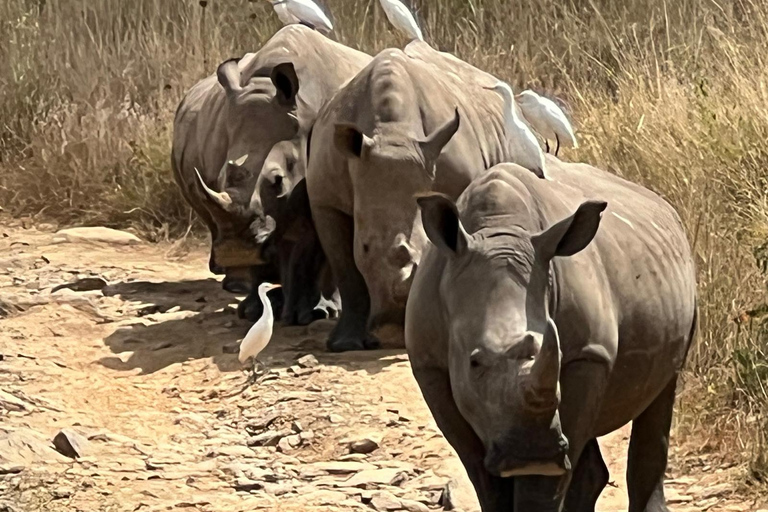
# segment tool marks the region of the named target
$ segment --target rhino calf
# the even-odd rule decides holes
[[[334,315],[340,309],[334,283],[312,221],[302,163],[299,158],[300,140],[292,140],[276,143],[265,160],[257,181],[255,200],[259,203],[258,207],[270,221],[256,236],[256,241],[262,248],[262,254],[266,260],[279,268],[284,298],[281,320],[290,325],[307,325],[314,320]],[[255,292],[240,303],[245,317],[253,315],[249,310],[253,305],[260,308],[260,300]]]
[[[694,334],[697,316],[695,272],[689,245],[677,214],[667,203],[650,191],[587,165],[562,163],[548,156],[549,181],[540,180],[516,164],[500,164],[472,182],[457,202],[437,193],[419,197],[423,226],[432,245],[426,252],[417,271],[407,305],[405,327],[406,344],[414,375],[440,428],[459,455],[475,487],[484,511],[592,511],[609,475],[595,439],[633,421],[628,460],[627,482],[631,511],[667,511],[663,487],[676,383]]]

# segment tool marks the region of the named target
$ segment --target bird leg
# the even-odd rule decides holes
[[[560,148],[560,145],[559,136],[556,135],[556,138],[557,144],[555,152],[555,156],[557,156]]]
[[[545,149],[546,153],[549,153],[550,151],[550,147],[548,142],[549,141],[545,139]]]

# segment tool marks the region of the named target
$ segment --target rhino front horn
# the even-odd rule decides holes
[[[560,359],[559,338],[556,325],[552,319],[548,318],[543,337],[541,349],[536,356],[531,372],[531,385],[538,401],[558,400],[558,389],[560,366]]]
[[[208,187],[204,181],[197,168],[195,168],[195,172],[199,182],[203,189],[206,195],[216,204],[224,210],[228,210],[232,203],[232,199],[227,192],[217,192]]]

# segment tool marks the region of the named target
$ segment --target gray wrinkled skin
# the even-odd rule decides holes
[[[255,282],[279,279],[279,269],[266,263],[260,252],[260,243],[274,227],[261,210],[256,189],[258,177],[268,154],[276,143],[296,138],[303,123],[310,124],[323,104],[336,92],[341,85],[370,61],[369,56],[335,42],[306,27],[292,25],[279,30],[258,52],[246,54],[241,60],[222,63],[215,75],[207,77],[191,88],[179,106],[175,117],[172,157],[175,178],[188,202],[208,226],[212,234],[211,271],[227,274],[224,287],[239,292],[246,291],[251,284],[241,276],[250,274]],[[253,319],[261,315],[260,302],[255,295],[242,303],[240,314]],[[194,169],[199,170],[203,181],[215,194],[207,193],[199,182]],[[246,160],[239,166],[237,160],[246,155]],[[299,79],[304,86],[299,90]]]
[[[377,347],[380,341],[388,345],[403,346],[404,309],[414,273],[426,242],[413,194],[436,190],[457,197],[477,172],[508,158],[502,122],[503,117],[501,97],[486,88],[496,83],[495,78],[449,55],[438,52],[422,42],[413,42],[404,50],[385,50],[343,88],[321,112],[312,131],[307,177],[307,184],[314,221],[333,272],[337,278],[344,308],[339,322],[328,340],[329,350],[340,351]]]
[[[627,476],[631,512],[666,511],[663,484],[676,382],[694,333],[696,321],[696,293],[694,265],[685,234],[675,210],[652,192],[586,165],[563,163],[548,155],[547,168],[552,181],[539,180],[514,163],[496,166],[474,181],[455,204],[448,197],[437,195],[419,197],[425,230],[433,244],[426,252],[415,276],[406,312],[406,344],[415,377],[442,432],[457,452],[471,477],[484,511],[592,511],[609,476],[595,439],[633,421]]]

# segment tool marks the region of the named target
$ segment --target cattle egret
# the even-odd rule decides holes
[[[311,0],[269,0],[276,12],[278,16],[284,24],[299,23],[306,24],[312,28],[325,33],[330,33],[333,29],[332,23],[319,7]],[[285,22],[291,19],[291,23]]]
[[[504,104],[504,125],[505,135],[509,144],[512,161],[530,170],[540,178],[545,178],[544,169],[544,156],[538,141],[536,137],[526,125],[518,116],[514,102],[514,94],[510,86],[503,81],[499,81],[496,85],[490,88],[496,92],[502,97]]]
[[[398,30],[408,37],[410,41],[417,40],[423,41],[423,35],[417,23],[409,9],[403,3],[398,0],[380,0],[380,4],[386,15],[390,23]]]
[[[260,353],[267,345],[272,337],[273,329],[274,317],[271,303],[266,294],[271,290],[281,286],[280,284],[263,283],[258,286],[258,294],[263,306],[263,311],[262,315],[259,319],[250,329],[241,343],[238,358],[241,364],[252,358],[253,365],[252,367],[253,375],[256,376],[256,367],[259,362],[257,358]]]
[[[524,116],[534,129],[545,139],[547,152],[549,152],[549,140],[555,140],[557,144],[554,155],[557,155],[561,144],[567,147],[578,147],[576,139],[571,125],[565,114],[553,101],[530,90],[526,90],[516,96]]]

